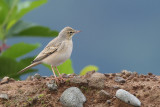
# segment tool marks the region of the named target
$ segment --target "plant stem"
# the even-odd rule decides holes
[[[2,28],[0,28],[0,38],[2,42],[1,44],[4,44],[5,42],[5,36],[4,29]]]
[[[19,0],[14,0],[14,1],[5,19],[3,23],[2,22],[2,26],[0,26],[0,39],[2,40],[2,44],[4,44],[6,40],[6,35],[7,33],[6,26],[8,22],[10,17],[11,17],[11,15]]]
[[[5,26],[8,22],[8,20],[12,13],[17,4],[19,0],[14,0],[13,4],[12,4],[11,8],[8,13],[2,25],[2,29],[6,27]]]

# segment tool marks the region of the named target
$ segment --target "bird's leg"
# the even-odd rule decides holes
[[[51,66],[54,76],[55,81],[58,82],[58,80],[53,67],[51,64]]]
[[[65,80],[60,73],[57,67],[55,65],[55,68],[59,75],[61,82],[64,81],[65,81]]]

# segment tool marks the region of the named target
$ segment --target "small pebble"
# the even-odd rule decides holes
[[[133,73],[131,71],[123,70],[122,69],[121,73],[127,75],[125,74],[129,75],[127,74],[131,75]]]
[[[115,76],[116,76],[116,73],[113,73],[110,75]]]
[[[46,83],[46,84],[49,89],[49,90],[54,91],[58,89],[58,87],[55,82],[56,81],[52,80],[51,81]]]
[[[120,89],[120,86],[116,85],[112,87],[115,89]]]
[[[60,102],[66,107],[83,107],[83,104],[86,100],[86,98],[83,94],[79,88],[75,87],[71,87],[67,89],[62,93],[62,94],[60,98]]]
[[[150,71],[148,74],[148,75],[152,76],[153,75]]]
[[[104,74],[107,78],[108,77],[111,75],[106,73]]]
[[[34,78],[39,79],[41,78],[40,74],[36,73],[34,76]]]
[[[158,81],[158,78],[156,77],[152,77],[150,78],[154,81]]]
[[[123,75],[120,73],[116,73],[117,78],[118,77],[121,77]]]
[[[69,78],[69,75],[68,75],[64,73],[63,73],[60,75],[64,78]]]
[[[9,78],[9,81],[17,81],[15,79],[11,78]]]
[[[148,78],[145,80],[150,81],[150,79]]]
[[[46,76],[42,76],[43,79],[46,79],[48,77]]]
[[[110,93],[106,92],[105,90],[101,90],[100,92],[99,90],[99,96],[104,99],[110,99],[112,97]]]
[[[133,90],[136,90],[140,87],[136,85],[135,85],[131,88],[133,88]]]
[[[121,83],[125,83],[126,81],[124,78],[120,77],[115,77],[114,81],[115,79],[115,82]]]
[[[10,82],[9,81],[9,77],[4,77],[1,81],[0,83],[3,84]]]
[[[88,77],[88,86],[91,87],[102,89],[105,87],[105,82],[107,78],[106,77],[104,74],[96,72],[97,73],[93,73],[89,79]]]
[[[128,80],[132,80],[134,77],[134,75],[130,75],[128,78]]]
[[[71,84],[72,83],[74,83],[79,84],[77,83],[87,84],[88,83],[87,80],[88,79],[82,78],[80,76],[76,76],[70,79]]]
[[[120,89],[116,91],[116,97],[122,101],[124,101],[126,103],[131,104],[131,105],[140,107],[141,105],[141,103],[137,97],[136,97],[132,94],[125,90],[121,89]]]
[[[9,98],[7,94],[0,94],[0,98],[3,99],[4,99],[8,100]]]
[[[111,104],[111,101],[109,100],[106,101],[107,104]]]
[[[137,81],[137,77],[135,77],[134,76],[133,81]]]
[[[33,76],[28,76],[26,80],[28,81],[32,81],[33,80]]]

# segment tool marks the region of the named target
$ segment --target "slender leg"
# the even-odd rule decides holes
[[[52,70],[54,75],[54,77],[56,81],[57,83],[58,81],[58,80],[54,70],[53,66],[51,65]]]
[[[65,81],[65,80],[60,73],[57,67],[55,65],[55,68],[59,75],[61,82],[64,81]]]
[[[57,67],[55,66],[56,71],[58,72],[59,76],[61,75]]]

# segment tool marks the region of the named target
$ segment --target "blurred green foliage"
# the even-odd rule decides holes
[[[0,0],[0,48],[0,78],[4,78],[2,77],[7,76],[17,79],[20,79],[20,75],[27,74],[25,73],[37,71],[35,69],[31,69],[21,74],[17,74],[20,70],[27,66],[33,61],[34,57],[20,58],[21,57],[30,52],[36,49],[40,46],[40,44],[36,44],[18,43],[11,46],[10,47],[6,45],[6,42],[7,38],[16,37],[20,37],[24,36],[29,37],[29,36],[40,37],[54,37],[58,35],[58,32],[55,30],[51,30],[50,28],[36,24],[23,21],[21,19],[24,15],[43,4],[47,3],[47,0],[27,0],[23,1],[19,0]],[[73,73],[72,63],[71,60],[67,60],[64,64],[59,66],[58,69],[59,67],[60,72],[69,73]],[[21,60],[17,60],[18,57]]]
[[[95,70],[96,71],[98,71],[100,69],[96,66],[92,65],[89,65],[85,67],[81,70],[80,75],[85,75],[87,72]]]

